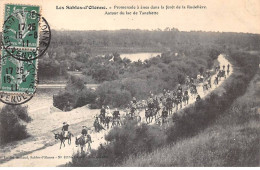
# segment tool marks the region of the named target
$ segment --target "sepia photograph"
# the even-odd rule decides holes
[[[0,167],[260,167],[260,17],[260,1],[256,0],[98,0],[58,0],[0,0],[1,45],[0,61]]]

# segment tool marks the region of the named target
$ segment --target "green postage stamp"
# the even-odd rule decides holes
[[[4,21],[5,21],[3,28],[3,42],[6,47],[15,47],[32,48],[36,48],[38,47],[39,35],[39,30],[40,16],[39,18],[40,7],[38,6],[16,5],[10,4],[6,4],[5,7]]]
[[[1,66],[1,92],[8,92],[23,93],[32,94],[35,92],[37,75],[37,64],[37,60],[28,61],[24,61],[18,60],[7,54],[8,53],[4,50],[2,51]]]

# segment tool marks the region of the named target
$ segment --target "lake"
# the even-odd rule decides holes
[[[145,61],[143,60],[149,59],[153,57],[156,57],[157,55],[161,55],[161,53],[130,53],[128,54],[120,54],[120,56],[123,60],[123,58],[127,58],[131,60],[132,61],[138,61],[140,59],[141,61]]]

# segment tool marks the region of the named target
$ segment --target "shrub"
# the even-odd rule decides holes
[[[97,95],[95,91],[84,88],[83,90],[75,93],[74,91],[74,93],[66,91],[61,91],[56,95],[53,96],[53,105],[58,108],[64,111],[69,111],[73,109],[74,108],[81,107],[88,104],[94,104],[96,101]]]
[[[90,104],[95,102],[97,97],[96,92],[92,90],[86,88],[84,84],[83,80],[75,76],[70,76],[70,77],[65,88],[65,91],[61,91],[56,95],[53,96],[53,105],[58,108],[64,111],[69,111],[73,109],[74,108],[80,107],[85,105]]]
[[[130,92],[131,96],[138,98],[136,99],[141,99],[146,96],[149,92],[149,89],[147,85],[147,81],[146,79],[136,78],[126,78],[122,80],[122,89],[123,89]]]
[[[10,107],[15,111],[13,112],[17,113],[18,118],[28,123],[29,122],[32,120],[30,116],[29,116],[27,111],[27,107],[16,106],[12,106],[14,107]]]
[[[0,112],[0,144],[2,144],[14,141],[23,139],[29,136],[26,130],[26,125],[21,124],[21,120],[26,121],[24,122],[28,122],[32,119],[28,116],[27,109],[27,108],[19,106],[7,105],[5,106],[4,106]]]
[[[70,76],[66,86],[65,89],[67,91],[73,93],[78,93],[78,92],[83,90],[85,88],[84,81],[80,78],[76,76]]]
[[[74,108],[83,106],[85,105],[94,103],[96,100],[97,96],[95,92],[95,91],[87,89],[82,90],[79,94],[78,94],[75,105],[74,104]]]
[[[117,89],[102,89],[100,87],[98,91],[97,89],[97,93],[99,94],[99,102],[98,100],[99,106],[104,105],[110,105],[114,107],[120,107],[127,106],[130,101],[132,97],[129,91],[125,90]]]
[[[92,75],[92,78],[97,81],[99,82],[115,80],[118,79],[119,74],[115,66],[114,66],[110,64],[105,64],[105,65],[100,64],[97,64],[93,65],[90,69],[89,74]]]
[[[64,111],[70,111],[73,107],[75,104],[76,99],[76,95],[75,93],[73,94],[70,92],[64,91],[60,91],[58,94],[53,96],[53,106],[54,106]]]
[[[73,157],[72,162],[73,166],[112,166],[118,163],[127,158],[131,155],[136,155],[143,152],[151,152],[152,150],[165,144],[166,138],[165,134],[159,127],[155,126],[150,126],[146,124],[139,125],[138,127],[137,122],[133,121],[129,121],[121,127],[117,127],[113,128],[105,138],[111,144],[106,146],[102,146],[96,151],[92,152],[92,154],[86,158],[81,156],[77,155]]]

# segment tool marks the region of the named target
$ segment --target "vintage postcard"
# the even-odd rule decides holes
[[[256,0],[98,0],[58,0],[0,0],[1,45],[0,56],[0,167],[7,167],[256,167],[260,166],[260,146],[259,142],[260,120],[260,77],[259,73],[260,63],[260,1]]]

